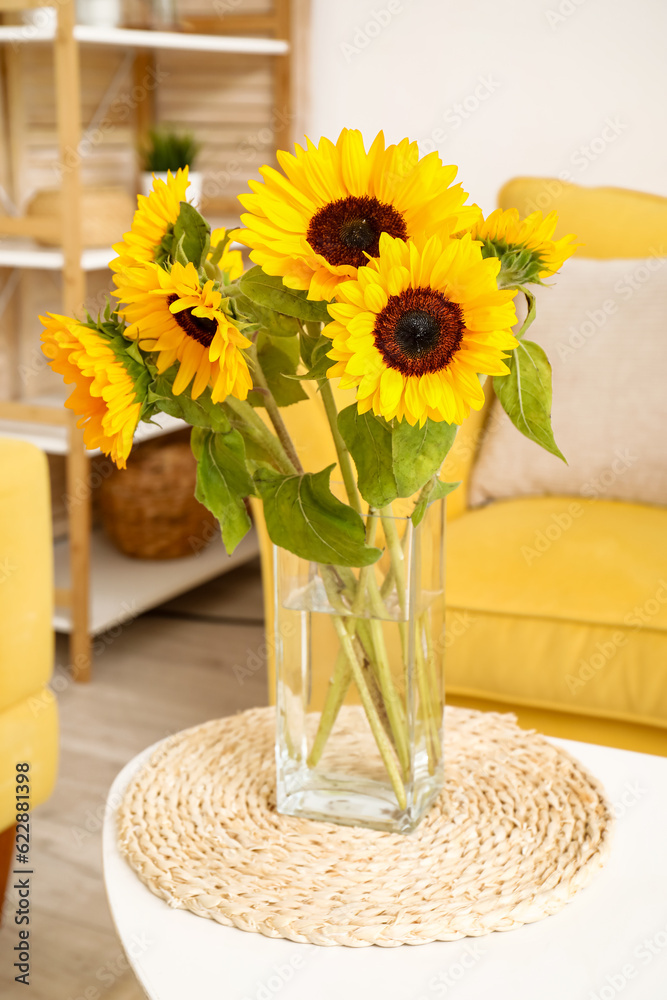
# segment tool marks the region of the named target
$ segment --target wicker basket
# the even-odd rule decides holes
[[[215,518],[195,499],[196,463],[187,440],[159,439],[135,447],[124,471],[114,469],[99,487],[99,507],[104,530],[111,542],[127,556],[144,559],[170,559],[191,556],[201,550],[219,531]]]

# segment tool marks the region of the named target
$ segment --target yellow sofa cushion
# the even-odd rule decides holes
[[[36,447],[17,440],[0,439],[0,711],[15,704],[44,685],[51,675],[53,663],[53,576],[50,502],[47,457]]]
[[[446,671],[448,688],[457,693],[667,727],[667,511],[660,508],[606,501],[588,501],[572,498],[545,497],[499,502],[466,514],[449,525],[447,602]]]
[[[55,696],[47,687],[34,692],[32,696],[0,713],[0,832],[15,824],[15,776],[17,763],[26,761],[30,763],[31,808],[40,804],[50,796],[56,780],[58,760],[58,716]]]
[[[556,209],[559,217],[555,237],[559,238],[573,231],[583,245],[577,252],[578,256],[601,259],[667,256],[667,198],[633,190],[611,187],[583,187],[554,178],[518,177],[507,182],[499,192],[498,201],[499,207],[507,209],[515,206],[523,217],[538,209],[546,213]]]

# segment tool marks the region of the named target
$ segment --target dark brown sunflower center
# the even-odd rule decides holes
[[[218,325],[216,321],[205,317],[194,316],[192,308],[189,310],[182,310],[172,314],[175,320],[184,332],[190,337],[205,347],[210,346],[217,331]],[[167,300],[169,306],[178,299],[178,295],[170,295]]]
[[[407,228],[402,215],[391,205],[385,204],[370,196],[351,196],[328,204],[318,210],[311,220],[307,233],[307,239],[313,249],[334,266],[347,265],[360,268],[368,263],[367,254],[374,258],[378,255],[380,235],[385,232],[394,237],[407,238]]]
[[[461,344],[465,327],[462,312],[458,304],[450,301],[443,293],[427,287],[406,289],[398,295],[390,296],[384,309],[377,315],[374,328],[375,343],[387,366],[398,370],[405,376],[419,375],[439,371],[448,366]]]

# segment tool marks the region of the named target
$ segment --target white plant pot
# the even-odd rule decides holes
[[[121,0],[76,0],[77,21],[81,24],[89,26],[113,28],[120,25],[122,17],[122,9]]]
[[[202,199],[203,173],[196,171],[189,171],[189,184],[186,194],[187,200],[196,207],[200,207]],[[151,193],[153,184],[153,177],[163,180],[166,183],[168,176],[168,172],[155,172],[143,171],[141,174],[141,193],[147,196]]]
[[[43,6],[23,11],[21,16],[23,24],[32,29],[46,33],[50,32],[55,35],[57,27],[57,13],[55,7]],[[27,33],[26,38],[32,37]]]

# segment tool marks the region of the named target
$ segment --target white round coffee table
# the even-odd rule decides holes
[[[658,1000],[667,995],[667,759],[564,740],[553,740],[570,751],[603,782],[618,817],[611,857],[604,870],[557,915],[510,932],[454,942],[395,948],[321,948],[236,930],[176,909],[151,894],[119,854],[115,834],[115,812],[128,781],[155,747],[135,757],[118,775],[110,791],[104,831],[104,875],[109,904],[118,933],[135,974],[150,1000],[368,1000],[438,1000],[444,996],[464,1000],[593,1000]]]

